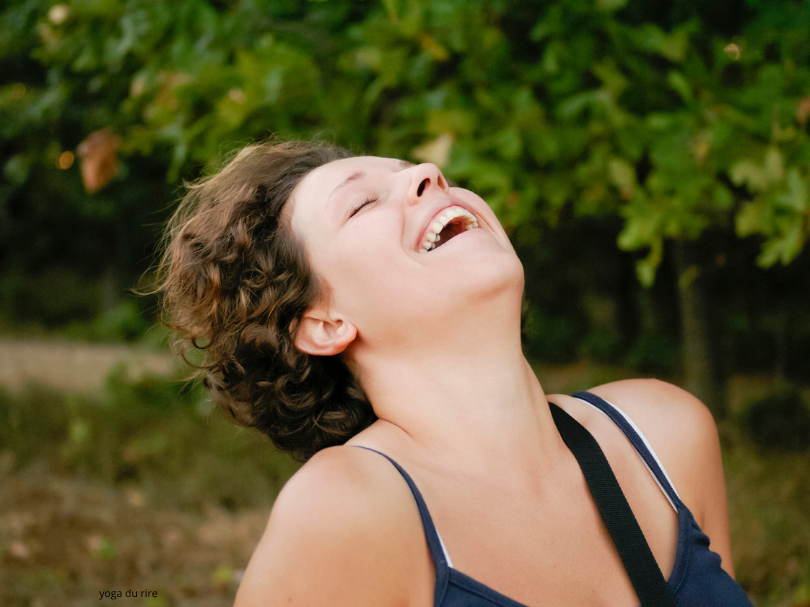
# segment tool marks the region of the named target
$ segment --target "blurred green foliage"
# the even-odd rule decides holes
[[[617,213],[626,220],[618,243],[624,249],[650,248],[638,274],[644,283],[651,283],[666,238],[695,238],[710,225],[735,223],[738,235],[765,235],[760,263],[790,262],[801,250],[807,236],[809,142],[806,127],[810,86],[810,9],[805,2],[732,1],[712,10],[697,3],[606,0],[566,0],[544,5],[523,1],[417,1],[235,2],[123,0],[74,1],[63,4],[29,0],[10,3],[1,21],[0,55],[6,72],[0,98],[3,139],[9,149],[22,138],[26,145],[4,159],[5,191],[33,185],[45,167],[51,174],[58,155],[93,130],[111,126],[123,136],[123,156],[162,159],[169,182],[190,174],[232,145],[273,132],[301,136],[324,133],[344,144],[395,157],[443,156],[441,142],[449,142],[446,172],[482,193],[509,227],[539,214],[552,221],[565,204],[573,203],[579,214]],[[125,207],[145,200],[77,197],[73,211],[99,220],[118,219]],[[49,175],[48,182],[76,180]],[[139,180],[124,172],[128,186]]]
[[[810,406],[805,403],[801,390],[795,386],[785,386],[780,390],[750,405],[741,417],[740,424],[751,440],[761,448],[779,451],[806,451],[810,446]]]
[[[646,287],[664,272],[668,241],[708,241],[709,270],[719,273],[732,264],[786,265],[802,253],[809,229],[810,6],[804,1],[730,0],[719,4],[682,0],[562,0],[548,4],[521,0],[217,0],[75,0],[54,4],[49,0],[10,0],[0,16],[0,318],[7,327],[29,319],[52,327],[84,322],[77,334],[128,338],[144,329],[120,314],[120,292],[149,267],[161,227],[173,207],[181,180],[196,177],[230,149],[272,134],[288,137],[321,136],[360,152],[435,162],[455,181],[480,193],[494,209],[526,260],[545,246],[555,277],[544,276],[534,293],[536,355],[612,359],[626,355],[642,369],[677,368],[666,344],[680,341],[665,328],[673,317],[670,286],[644,296],[627,281],[626,265]],[[564,290],[573,282],[563,269],[571,243],[547,244],[548,230],[599,217],[599,241],[572,242],[594,249],[591,262],[573,266],[579,284],[608,274],[631,296],[601,283],[582,295],[614,298],[621,317],[610,327]],[[87,194],[80,179],[78,145],[92,133],[109,126],[120,138],[120,167],[112,182],[98,192]],[[763,304],[747,293],[721,305],[733,308],[717,318],[733,336],[729,357],[747,357],[739,343],[757,330]],[[804,323],[787,342],[772,328],[761,328],[767,345],[758,350],[793,348],[806,363],[810,331]],[[541,250],[527,268],[535,280],[546,264]],[[780,282],[745,269],[742,283]],[[628,298],[652,298],[651,313],[640,311]],[[93,317],[118,315],[108,326],[91,326]],[[150,313],[153,300],[138,302],[139,313]]]
[[[446,159],[446,173],[483,194],[509,228],[539,215],[553,222],[565,204],[574,204],[576,214],[618,213],[625,221],[617,243],[625,250],[650,249],[637,271],[643,283],[652,283],[665,238],[694,239],[710,225],[734,225],[739,236],[764,235],[761,264],[792,261],[807,238],[809,141],[805,126],[810,108],[810,8],[803,2],[730,1],[715,9],[686,1],[666,3],[619,0],[566,0],[545,5],[519,0],[446,0],[210,2],[206,1],[94,0],[53,5],[49,0],[11,1],[1,20],[0,55],[5,75],[0,97],[6,195],[33,185],[53,168],[61,151],[74,148],[89,132],[111,125],[122,137],[122,154],[132,163],[118,177],[131,189],[144,179],[134,174],[136,158],[157,159],[170,182],[192,174],[228,147],[272,132],[307,137],[320,132],[346,145],[384,155]],[[141,219],[146,195],[81,197],[74,175],[47,175],[46,189],[74,191],[60,199],[90,221],[120,224],[122,214]]]

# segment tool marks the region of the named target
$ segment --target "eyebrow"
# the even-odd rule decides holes
[[[342,182],[335,187],[329,196],[329,204],[330,204],[335,193],[340,189],[346,186],[352,182],[365,177],[366,173],[363,171],[356,171],[350,175]],[[408,161],[400,160],[398,162],[401,169],[412,167],[417,165]]]

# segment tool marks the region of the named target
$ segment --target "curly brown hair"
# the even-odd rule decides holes
[[[295,186],[314,168],[353,155],[343,148],[312,142],[268,142],[244,147],[216,174],[187,185],[187,192],[165,230],[154,293],[160,294],[163,323],[173,331],[172,346],[194,369],[188,379],[201,377],[218,405],[239,425],[254,428],[269,436],[275,446],[303,462],[325,447],[342,444],[377,419],[367,398],[342,356],[312,356],[295,348],[297,322],[311,305],[329,296],[328,287],[322,284],[307,262],[303,244],[294,236],[285,206]],[[202,364],[191,364],[185,354],[191,349],[202,351]]]

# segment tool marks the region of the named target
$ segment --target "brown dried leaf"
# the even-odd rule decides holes
[[[92,133],[78,146],[77,153],[81,159],[81,171],[85,190],[89,193],[96,192],[105,186],[117,173],[119,164],[116,152],[120,146],[120,137],[114,134],[110,127]]]
[[[424,162],[436,164],[439,168],[443,168],[447,164],[455,138],[452,133],[444,133],[435,139],[427,142],[416,148],[412,152],[413,157]]]
[[[12,556],[18,559],[22,560],[26,560],[30,558],[30,552],[27,546],[23,542],[19,541],[12,541],[9,547],[9,551]]]
[[[805,97],[800,100],[797,109],[797,119],[799,123],[803,128],[807,121],[810,116],[810,97]]]

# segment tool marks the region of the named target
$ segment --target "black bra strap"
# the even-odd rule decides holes
[[[643,607],[677,607],[677,603],[669,588],[608,462],[597,442],[589,432],[571,416],[553,403],[549,403],[553,418],[562,438],[577,460],[605,524],[612,538],[631,581]]]

